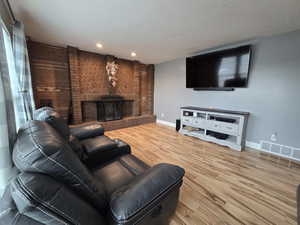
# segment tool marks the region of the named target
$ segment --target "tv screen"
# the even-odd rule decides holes
[[[189,88],[201,89],[220,88],[242,88],[247,87],[249,71],[251,55],[251,45],[236,48],[224,50],[196,56],[190,57],[186,59],[186,87]]]

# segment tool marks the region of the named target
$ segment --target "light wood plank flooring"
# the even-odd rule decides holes
[[[113,138],[119,138],[127,142],[132,146],[133,154],[151,165],[163,162],[176,164],[186,169],[186,173],[181,191],[180,200],[176,213],[170,224],[175,225],[182,225],[186,224],[193,225],[211,224],[218,225],[253,224],[262,225],[266,224],[289,225],[296,225],[296,188],[300,181],[300,167],[295,163],[253,150],[239,152],[194,138],[181,135],[170,128],[155,123],[106,132],[107,135]]]

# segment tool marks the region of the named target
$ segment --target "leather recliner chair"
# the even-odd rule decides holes
[[[34,111],[34,120],[45,121],[57,131],[63,137],[68,141],[72,148],[78,155],[83,162],[89,167],[94,167],[113,158],[122,155],[127,154],[131,152],[130,146],[122,140],[118,139],[111,139],[104,135],[104,129],[101,123],[97,122],[87,123],[76,125],[72,125],[70,128],[67,123],[64,119],[60,117],[59,113],[52,108],[48,107],[44,107]]]
[[[151,168],[143,162],[131,154],[122,155],[99,166],[91,169],[87,168],[80,160],[67,140],[46,122],[38,121],[31,121],[19,130],[17,140],[14,147],[13,156],[14,163],[21,172],[10,184],[6,190],[0,206],[0,224],[7,225],[13,224],[18,225],[38,225],[42,224],[55,225],[67,224],[76,225],[167,225],[170,217],[174,212],[177,204],[179,191],[185,171],[180,167],[168,164],[159,164]]]

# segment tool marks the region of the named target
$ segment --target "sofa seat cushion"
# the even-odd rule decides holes
[[[149,166],[134,156],[130,154],[127,154],[108,164],[101,168],[97,169],[93,172],[94,176],[101,180],[102,184],[104,184],[105,187],[108,195],[111,195],[114,191],[122,186],[127,184],[131,181],[137,176],[149,169]]]
[[[104,136],[99,136],[91,138],[86,139],[81,141],[82,146],[84,147],[88,155],[88,156],[92,156],[97,157],[97,154],[117,147],[117,143],[116,143],[111,139],[106,136],[102,135]]]

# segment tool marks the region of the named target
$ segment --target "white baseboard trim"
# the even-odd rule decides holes
[[[156,123],[157,123],[168,126],[172,127],[176,127],[176,124],[174,123],[162,120],[158,120],[157,118]]]
[[[246,147],[253,148],[251,149],[261,150],[261,144],[259,143],[248,141],[246,141]]]

